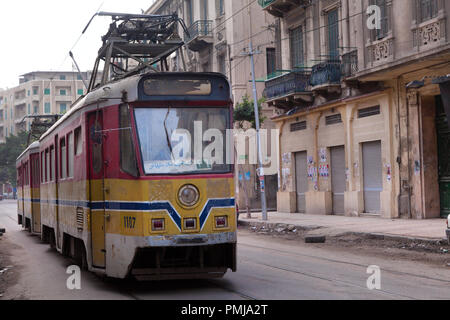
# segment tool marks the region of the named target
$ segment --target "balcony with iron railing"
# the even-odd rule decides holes
[[[191,25],[188,29],[189,34],[185,34],[185,39],[184,39],[188,46],[190,50],[195,51],[200,51],[214,42],[212,30],[213,22],[210,20],[198,20]]]
[[[267,76],[267,80],[265,82],[265,88],[264,93],[268,103],[271,105],[291,106],[295,103],[297,99],[305,99],[309,100],[309,98],[312,94],[308,89],[310,76],[311,72],[307,69],[297,69],[299,70],[287,71],[278,71]]]
[[[288,0],[290,1],[282,0],[258,0],[259,5],[266,11],[272,15],[278,17],[283,17],[284,14],[298,7],[306,7],[312,4],[312,0]]]
[[[313,66],[311,75],[310,84],[312,88],[312,91],[318,90],[325,89],[329,87],[333,87],[340,86],[342,80],[354,76],[358,71],[358,61],[357,50],[355,50],[342,55],[341,60],[337,59],[331,59],[317,64]]]

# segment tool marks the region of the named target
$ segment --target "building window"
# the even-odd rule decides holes
[[[359,109],[358,112],[358,118],[363,118],[372,116],[381,114],[380,113],[380,106],[376,106],[367,108]]]
[[[187,19],[188,24],[190,27],[193,23],[193,7],[192,0],[186,0]]]
[[[77,80],[82,80],[82,78],[80,74],[77,75]]]
[[[38,107],[36,104],[34,107],[34,114],[38,114]]]
[[[38,88],[37,87],[33,87],[33,95],[38,95]]]
[[[27,92],[27,96],[30,96],[31,93],[29,89]]]
[[[267,73],[269,75],[274,74],[276,71],[276,59],[275,48],[266,48],[266,55]]]
[[[28,104],[28,114],[31,114],[31,106],[32,105]]]
[[[297,131],[306,130],[307,128],[307,123],[306,121],[302,121],[300,122],[292,123],[290,126],[290,131],[293,132]]]
[[[439,9],[438,4],[438,0],[417,0],[417,14],[418,22],[420,23],[431,19],[436,17],[438,15]]]
[[[50,89],[44,89],[44,95],[50,95]]]
[[[62,96],[66,96],[67,92],[65,89],[60,89],[60,95]]]
[[[202,0],[201,5],[201,10],[202,8],[201,14],[202,20],[208,20],[208,0]]]
[[[217,15],[220,16],[224,15],[225,13],[224,4],[224,0],[216,0]]]
[[[339,59],[339,34],[338,13],[338,9],[334,9],[330,11],[329,11],[327,15],[328,27],[328,51],[329,59],[331,60],[335,60]]]
[[[303,35],[303,28],[300,26],[296,28],[289,31],[290,40],[291,58],[291,67],[294,68],[303,67],[304,62],[304,58]]]
[[[51,104],[47,102],[45,104],[44,113],[45,113],[49,114],[51,109]]]
[[[60,80],[66,80],[66,76],[64,75],[60,75]]]
[[[372,5],[376,5],[380,8],[381,12],[381,27],[382,28],[378,29],[371,30],[371,40],[373,41],[380,40],[388,36],[388,34],[390,31],[391,26],[390,25],[390,16],[391,4],[391,0],[371,0],[370,3]]]
[[[77,91],[78,95],[83,95],[84,94],[84,90],[82,89],[78,89]]]
[[[65,103],[61,103],[60,106],[60,113],[62,114],[66,113],[67,109],[67,104]]]
[[[330,125],[342,123],[342,121],[341,114],[333,114],[335,115],[326,116],[325,121],[326,119],[326,125]]]

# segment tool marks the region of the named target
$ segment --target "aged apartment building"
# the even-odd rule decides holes
[[[249,41],[252,40],[253,46],[258,53],[255,57],[255,75],[258,80],[257,87],[258,96],[261,97],[265,87],[264,82],[266,75],[274,72],[281,67],[281,57],[275,54],[277,27],[277,18],[262,10],[257,1],[253,0],[157,0],[146,12],[150,14],[170,14],[177,13],[185,22],[189,32],[189,36],[179,29],[179,36],[185,39],[186,44],[182,51],[173,56],[168,65],[170,71],[219,72],[225,74],[231,83],[233,96],[235,104],[242,102],[243,96],[247,95],[253,100],[252,92],[250,58],[245,54],[249,52]],[[239,165],[239,206],[242,210],[246,205],[245,197],[248,197],[250,208],[255,209],[260,208],[259,181],[255,173],[255,165]],[[278,187],[277,174],[266,177],[266,190],[268,207],[276,210],[276,194]],[[263,127],[268,129],[275,128],[275,124],[269,119],[274,115],[273,109],[264,105],[263,111],[266,118]]]
[[[277,209],[281,212],[304,212],[318,214],[355,215],[372,214],[387,218],[406,218],[419,219],[443,216],[450,214],[449,100],[448,91],[450,68],[450,2],[445,0],[258,0],[261,9],[280,20],[280,51],[283,66],[265,81],[265,93],[268,103],[278,114],[273,120],[281,130],[280,143],[280,186],[277,198]],[[374,4],[379,5],[381,16],[381,28],[371,30],[367,25],[367,7]]]
[[[32,119],[25,119],[26,116],[32,115],[61,114],[65,113],[78,98],[86,92],[82,80],[82,76],[89,79],[90,75],[88,72],[81,75],[75,72],[40,72],[32,72],[21,76],[18,86],[13,88],[0,91],[0,143],[4,143],[6,138],[10,135],[29,130]]]

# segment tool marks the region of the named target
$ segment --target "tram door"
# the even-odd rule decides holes
[[[89,115],[88,122],[89,160],[89,167],[91,214],[91,239],[92,259],[94,267],[101,268],[105,268],[106,264],[105,237],[105,217],[104,194],[104,169],[103,154],[102,115],[100,110]]]

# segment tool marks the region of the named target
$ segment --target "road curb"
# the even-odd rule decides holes
[[[293,224],[275,223],[256,221],[247,221],[239,220],[238,223],[239,226],[250,227],[262,228],[267,229],[286,229],[290,226],[294,226],[296,230],[306,231],[310,231],[320,229],[324,231],[322,235],[328,237],[328,236],[333,237],[346,235],[350,235],[363,238],[377,240],[387,240],[399,242],[405,242],[409,243],[413,242],[418,243],[438,245],[443,245],[447,244],[447,239],[443,237],[444,238],[426,238],[406,236],[386,234],[382,233],[364,232],[359,232],[348,230],[343,230],[337,234],[331,235],[327,234],[327,227],[322,226],[308,225],[309,226]]]

